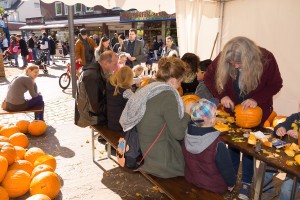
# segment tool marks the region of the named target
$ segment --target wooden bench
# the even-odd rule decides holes
[[[152,183],[157,186],[171,199],[177,200],[182,199],[186,199],[191,200],[195,199],[200,200],[220,200],[225,198],[221,195],[204,189],[199,188],[187,182],[184,177],[166,178],[168,179],[160,178],[151,175],[144,172],[141,172],[142,175]],[[94,146],[94,141],[98,136],[102,136],[106,140],[108,144],[107,149],[107,155],[110,159],[111,154],[110,149],[112,147],[115,149],[117,149],[119,138],[123,136],[123,133],[110,130],[105,126],[98,125],[96,126],[92,126],[92,144],[93,160],[96,164],[94,152],[95,151]]]
[[[39,112],[43,111],[43,108],[41,107],[34,107],[36,108],[27,109],[29,110],[17,111],[12,111],[2,110],[4,109],[0,108],[0,115],[13,114],[18,114],[22,113],[26,114],[29,118],[32,118],[32,116],[28,115],[28,113],[35,112]]]

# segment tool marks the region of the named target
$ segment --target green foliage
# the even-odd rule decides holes
[[[0,5],[0,16],[3,16],[5,12],[5,11]]]

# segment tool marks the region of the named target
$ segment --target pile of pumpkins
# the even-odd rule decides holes
[[[35,147],[30,148],[26,150],[29,144],[29,140],[26,134],[28,133],[34,136],[38,136],[43,134],[46,132],[47,126],[44,121],[36,120],[30,122],[25,120],[21,120],[15,124],[9,124],[4,126],[0,125],[0,194],[1,200],[9,200],[9,198],[14,198],[22,196],[29,191],[31,196],[26,200],[47,200],[54,199],[58,194],[60,190],[60,180],[58,175],[54,172],[56,168],[56,159],[52,156],[45,153],[42,149]]]

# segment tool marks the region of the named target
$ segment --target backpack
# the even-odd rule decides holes
[[[149,152],[155,143],[161,135],[166,126],[166,122],[158,135],[154,141],[147,150],[143,156],[140,146],[137,129],[134,127],[131,129],[125,132],[125,136],[120,138],[116,153],[117,155],[117,160],[120,166],[128,168],[132,170],[135,170],[142,165],[145,157]]]

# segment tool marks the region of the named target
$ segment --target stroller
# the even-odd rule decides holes
[[[48,74],[47,65],[46,66],[47,58],[47,54],[50,52],[47,50],[42,50],[39,56],[39,58],[36,58],[38,59],[34,61],[34,64],[39,66],[40,69],[43,69],[43,72],[46,74]]]

